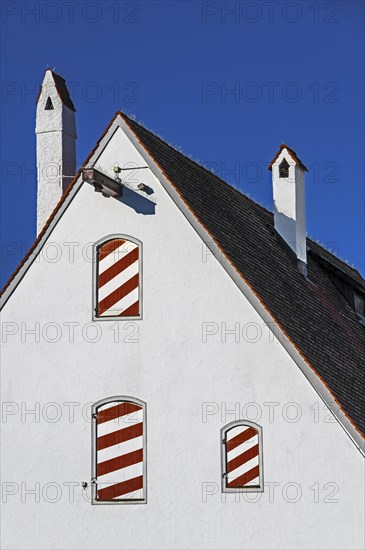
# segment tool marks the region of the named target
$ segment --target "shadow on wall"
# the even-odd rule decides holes
[[[134,209],[136,213],[147,215],[154,215],[156,206],[154,202],[148,198],[126,187],[123,187],[123,195],[120,197],[116,197],[116,200]]]

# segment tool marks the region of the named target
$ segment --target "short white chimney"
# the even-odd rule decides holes
[[[306,275],[307,254],[306,253],[306,228],[305,205],[305,172],[308,171],[306,167],[293,150],[284,144],[282,144],[278,152],[271,163],[268,169],[272,171],[274,214],[274,225],[275,229],[280,236],[295,254],[298,261],[298,268]]]
[[[75,110],[64,79],[51,70],[47,69],[37,98],[36,125],[37,168],[38,178],[37,205],[37,233],[40,232],[74,176],[76,172],[76,133]]]

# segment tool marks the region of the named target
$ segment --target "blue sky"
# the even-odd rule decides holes
[[[282,141],[291,146],[310,169],[306,179],[307,227],[309,236],[317,239],[364,273],[364,137],[363,133],[364,55],[364,4],[360,1],[253,1],[233,2],[165,1],[97,2],[81,1],[60,2],[4,1],[2,11],[1,239],[2,243],[1,284],[6,281],[34,240],[36,228],[35,121],[35,100],[45,69],[49,66],[68,80],[77,112],[77,158],[81,165],[116,110],[124,110],[196,160],[215,168],[219,175],[268,208],[272,209],[271,180],[267,167]]]

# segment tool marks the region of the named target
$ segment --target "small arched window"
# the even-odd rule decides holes
[[[92,406],[93,434],[93,469],[92,473],[93,503],[145,503],[147,495],[146,488],[146,405],[143,401],[133,398],[121,396],[100,400]]]
[[[263,470],[262,447],[262,428],[258,425],[249,421],[240,420],[231,423],[222,428],[221,433],[222,457],[222,492],[229,492],[250,491],[263,492]]]
[[[94,306],[95,318],[101,319],[132,318],[141,319],[141,242],[131,237],[112,235],[95,244],[95,302]]]
[[[289,164],[285,158],[284,158],[280,164],[279,167],[279,177],[282,178],[288,178],[289,176]]]

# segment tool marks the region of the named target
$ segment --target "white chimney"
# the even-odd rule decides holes
[[[269,167],[272,173],[274,211],[274,225],[275,229],[280,236],[296,255],[299,269],[306,275],[307,254],[306,253],[306,228],[305,205],[305,172],[308,170],[292,149],[283,144],[274,158]]]
[[[37,234],[41,231],[44,225],[76,173],[76,134],[75,109],[71,99],[64,79],[49,69],[47,69],[37,98],[36,125],[37,168],[38,176],[37,209]]]

